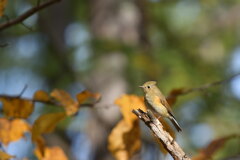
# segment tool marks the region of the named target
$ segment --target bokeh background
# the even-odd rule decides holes
[[[121,117],[118,107],[114,105],[114,100],[124,93],[144,95],[138,86],[149,80],[156,80],[163,93],[167,95],[172,89],[197,87],[218,80],[223,80],[240,72],[240,0],[183,0],[179,1],[174,0],[62,0],[61,2],[53,5],[41,11],[27,19],[21,24],[15,25],[0,32],[0,43],[8,45],[0,48],[0,94],[18,95],[27,84],[27,90],[23,93],[23,97],[32,97],[35,91],[41,89],[49,91],[55,88],[61,88],[74,95],[85,89],[101,93],[103,99],[94,107],[83,107],[75,117],[69,118],[60,124],[55,132],[46,136],[48,145],[60,145],[71,160],[109,160],[113,158],[107,149],[107,138],[111,130]],[[188,155],[196,155],[199,150],[216,138],[232,134],[240,134],[240,75],[231,80],[216,86],[211,87],[201,92],[195,92],[179,97],[174,107],[174,112],[183,129],[182,133],[177,134],[177,140]],[[137,159],[149,160],[172,159],[160,153],[158,147],[147,128],[142,125],[142,137],[143,145]],[[26,138],[10,144],[6,150],[20,159],[24,157],[35,159],[32,153],[33,145],[28,134]],[[20,15],[38,3],[34,0],[9,0],[4,13],[11,19]],[[215,154],[214,159],[225,159],[233,156],[240,155],[240,141],[235,139],[227,142],[223,148]],[[29,121],[33,122],[39,114],[54,111],[56,107],[38,104]],[[0,18],[1,23],[7,22],[5,18]]]

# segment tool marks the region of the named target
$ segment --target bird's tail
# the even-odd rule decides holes
[[[172,115],[170,118],[170,119],[173,124],[177,130],[178,132],[182,131],[181,127],[180,126],[176,120]]]

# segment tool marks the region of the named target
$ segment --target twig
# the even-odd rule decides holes
[[[38,5],[30,9],[18,17],[14,19],[7,21],[6,23],[0,24],[0,31],[1,31],[7,28],[16,24],[20,23],[26,19],[40,10],[49,6],[53,4],[62,1],[60,0],[50,0],[46,2]]]
[[[27,29],[30,31],[34,31],[32,30],[34,29],[28,26],[22,22],[19,24],[21,24]]]
[[[163,126],[158,119],[156,119],[151,111],[149,111],[146,113],[144,112],[140,109],[136,110],[133,110],[132,112],[147,125],[150,129],[155,135],[162,143],[164,147],[174,159],[175,160],[191,160],[184,152],[174,139],[172,138],[170,134],[163,129]]]
[[[240,73],[236,73],[238,74],[232,75],[232,76],[222,80],[220,80],[213,82],[205,84],[195,88],[181,88],[172,90],[170,94],[167,96],[167,100],[171,100],[175,101],[177,97],[181,95],[185,95],[193,92],[200,92],[205,90],[211,87],[219,85],[226,83],[230,81],[238,76],[240,76]]]
[[[18,97],[20,98],[26,90],[28,86],[26,84],[20,93],[19,93]]]
[[[197,91],[201,91],[211,87],[214,86],[229,82],[230,81],[235,78],[235,77],[240,76],[240,73],[236,73],[238,74],[233,75],[230,77],[226,79],[217,81],[210,83],[208,83],[196,88],[193,88],[185,90],[186,91],[182,94],[187,94],[191,92]]]
[[[6,43],[2,43],[4,44],[0,44],[0,48],[3,48],[8,46],[8,44]]]

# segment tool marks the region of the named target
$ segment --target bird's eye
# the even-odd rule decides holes
[[[147,86],[148,89],[150,89],[150,86]]]

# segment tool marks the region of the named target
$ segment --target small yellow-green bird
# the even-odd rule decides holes
[[[149,82],[145,82],[142,86],[138,86],[142,88],[145,94],[144,97],[144,101],[148,109],[149,109],[154,113],[159,116],[162,116],[170,119],[173,124],[177,130],[178,132],[182,130],[175,118],[171,109],[165,97],[157,86],[156,83],[156,81],[147,81]]]

